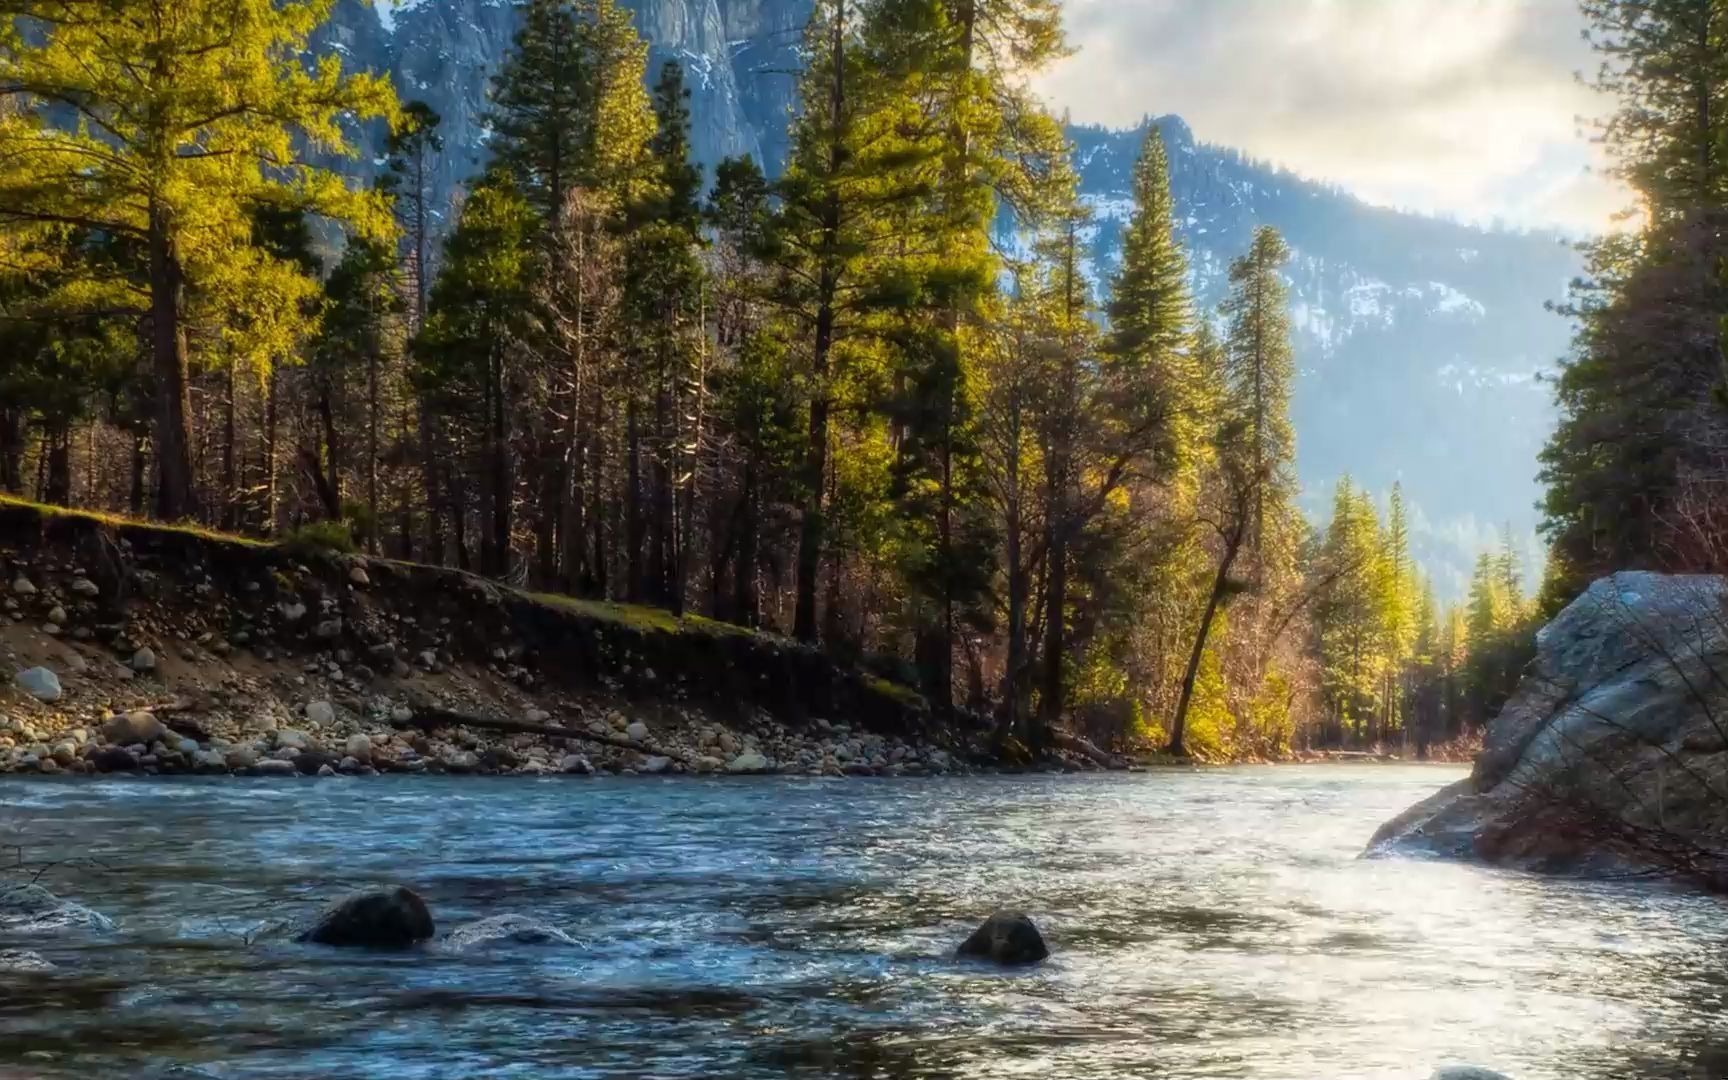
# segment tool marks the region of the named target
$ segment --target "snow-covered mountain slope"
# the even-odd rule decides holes
[[[1168,146],[1182,238],[1189,247],[1197,297],[1211,311],[1226,290],[1228,264],[1247,247],[1255,225],[1279,227],[1296,253],[1288,269],[1300,375],[1295,397],[1300,469],[1310,509],[1323,514],[1330,485],[1345,472],[1379,493],[1401,478],[1415,507],[1418,551],[1437,573],[1442,593],[1457,593],[1476,550],[1505,521],[1526,537],[1535,526],[1535,454],[1553,423],[1549,394],[1537,377],[1565,351],[1568,327],[1542,305],[1562,297],[1579,261],[1555,236],[1476,228],[1368,205],[1342,192],[1196,140],[1180,118],[1156,119]],[[783,163],[800,38],[811,0],[625,0],[652,43],[651,72],[663,58],[678,58],[690,73],[695,151],[708,165],[728,154],[751,153],[773,170]],[[422,99],[442,115],[445,144],[437,177],[446,205],[486,160],[486,98],[490,77],[509,48],[518,18],[510,0],[399,0],[385,8],[339,0],[334,19],[315,42],[358,66],[392,73],[403,99]],[[1116,266],[1123,222],[1132,210],[1128,178],[1145,132],[1072,128],[1084,196],[1097,215],[1092,264],[1101,279]],[[369,146],[355,167],[368,174],[383,162],[378,147]]]
[[[1368,205],[1338,190],[1197,141],[1182,119],[1167,115],[1154,121],[1168,146],[1179,233],[1188,248],[1198,303],[1211,312],[1226,293],[1229,262],[1247,248],[1256,225],[1269,223],[1282,231],[1294,254],[1286,271],[1299,370],[1294,406],[1300,472],[1309,509],[1324,514],[1331,485],[1344,473],[1382,495],[1400,479],[1415,506],[1418,551],[1438,576],[1442,593],[1460,593],[1476,550],[1506,521],[1533,546],[1536,454],[1553,425],[1552,395],[1540,378],[1565,354],[1571,326],[1544,305],[1564,298],[1569,281],[1581,270],[1578,253],[1558,236],[1479,228]],[[1103,278],[1118,264],[1122,225],[1131,211],[1130,175],[1146,131],[1072,128],[1084,195],[1098,219],[1092,261]]]

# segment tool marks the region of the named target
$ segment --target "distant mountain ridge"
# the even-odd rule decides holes
[[[1183,120],[1169,115],[1154,120],[1168,147],[1181,236],[1189,250],[1198,306],[1212,312],[1227,287],[1227,268],[1262,222],[1279,228],[1295,253],[1288,270],[1299,369],[1294,405],[1300,470],[1308,509],[1323,515],[1332,484],[1344,473],[1381,495],[1400,479],[1414,506],[1414,542],[1443,595],[1460,595],[1475,553],[1504,521],[1533,543],[1536,453],[1553,424],[1550,394],[1537,377],[1565,353],[1570,328],[1543,305],[1560,298],[1580,267],[1578,256],[1556,236],[1485,229],[1370,205],[1333,186],[1307,180],[1230,150],[1197,141]],[[709,166],[726,155],[750,153],[773,171],[784,162],[801,35],[811,0],[626,0],[652,47],[651,70],[667,57],[680,60],[690,77],[695,152]],[[339,0],[333,19],[314,41],[315,49],[340,52],[353,64],[392,75],[403,98],[424,100],[442,115],[446,148],[437,179],[446,207],[486,158],[486,98],[490,77],[509,50],[519,17],[509,0],[419,0],[378,8],[353,0]],[[1129,176],[1146,130],[1071,126],[1083,196],[1097,216],[1091,260],[1101,280],[1116,267],[1122,227],[1132,209]],[[382,166],[381,149],[370,147],[357,165],[363,175]]]

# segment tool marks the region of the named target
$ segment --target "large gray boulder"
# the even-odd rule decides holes
[[[140,744],[148,745],[155,741],[167,738],[167,728],[152,712],[140,710],[113,716],[104,723],[102,730],[103,738],[109,743],[121,746]]]
[[[322,914],[313,926],[298,935],[298,941],[332,946],[398,950],[406,949],[433,938],[435,927],[427,905],[419,895],[404,887],[357,893],[338,902]]]
[[[1627,572],[1599,580],[1537,634],[1537,654],[1488,733],[1471,774],[1383,825],[1370,842],[1367,855],[1414,853],[1471,859],[1545,872],[1592,872],[1627,869],[1657,870],[1728,888],[1728,582],[1719,577]]]
[[[956,955],[962,958],[987,960],[1001,965],[1016,966],[1038,963],[1048,957],[1049,952],[1041,934],[1031,919],[1022,912],[995,912],[957,948]]]

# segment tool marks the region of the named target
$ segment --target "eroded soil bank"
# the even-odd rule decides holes
[[[893,775],[962,771],[993,765],[981,730],[935,723],[918,693],[783,639],[664,611],[530,594],[454,570],[250,542],[0,501],[0,770],[12,772],[229,772],[270,775],[393,772],[554,773],[795,773]],[[1052,759],[1051,767],[1091,766],[1084,753]]]

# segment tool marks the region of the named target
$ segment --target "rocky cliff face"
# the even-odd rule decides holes
[[[1180,233],[1190,249],[1197,296],[1209,310],[1225,292],[1227,268],[1261,222],[1278,226],[1297,253],[1289,270],[1300,373],[1295,402],[1300,466],[1311,510],[1324,511],[1328,487],[1346,471],[1377,492],[1401,479],[1415,506],[1414,531],[1418,554],[1435,570],[1442,594],[1461,594],[1476,550],[1504,520],[1528,536],[1534,525],[1536,452],[1553,422],[1548,392],[1536,376],[1565,351],[1568,325],[1543,309],[1578,271],[1577,256],[1554,237],[1474,228],[1366,205],[1344,193],[1198,141],[1179,118],[1157,119],[1170,151]],[[802,31],[811,0],[625,0],[652,44],[651,71],[665,58],[679,59],[689,75],[696,153],[708,165],[729,154],[752,153],[773,173],[784,163]],[[486,161],[488,82],[509,49],[519,19],[511,0],[380,0],[380,7],[340,0],[333,21],[315,44],[365,68],[391,73],[404,99],[423,99],[442,116],[446,151],[437,169],[442,214],[447,221],[457,192]],[[1103,279],[1118,261],[1122,228],[1132,208],[1128,178],[1144,132],[1078,127],[1072,129],[1085,197],[1097,214],[1092,268]],[[357,170],[368,175],[382,165],[381,133],[372,132]]]
[[[1672,875],[1728,892],[1728,652],[1728,581],[1717,577],[1677,577],[1631,571],[1600,580],[1539,633],[1536,659],[1490,730],[1470,777],[1445,789],[1382,827],[1370,843],[1369,854],[1421,853],[1556,872],[1630,869]]]
[[[666,59],[682,63],[692,94],[693,145],[698,158],[710,164],[730,155],[750,154],[774,171],[784,162],[787,118],[792,100],[802,30],[810,9],[810,0],[624,0],[650,44],[650,77]],[[489,130],[486,119],[490,81],[509,50],[520,20],[516,5],[507,0],[382,0],[375,6],[355,0],[339,0],[331,22],[315,39],[314,50],[339,52],[353,66],[391,74],[404,100],[421,99],[440,114],[445,149],[436,174],[445,215],[462,184],[484,166]],[[379,133],[369,133],[358,171],[368,176],[382,164]]]

